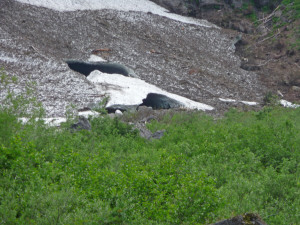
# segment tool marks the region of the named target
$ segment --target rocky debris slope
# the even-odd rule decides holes
[[[236,52],[242,60],[242,68],[246,70],[253,71],[258,75],[260,81],[267,87],[269,92],[282,98],[295,102],[300,102],[300,14],[299,1],[274,1],[270,0],[258,1],[244,0],[246,1],[228,0],[222,0],[218,1],[204,0],[195,1],[185,0],[151,0],[175,13],[207,20],[231,31],[235,30],[241,36],[241,40],[238,44]]]
[[[240,69],[241,61],[235,54],[234,36],[207,22],[198,21],[198,24],[185,23],[150,13],[132,11],[128,12],[109,9],[62,12],[40,7],[20,3],[13,0],[2,0],[0,10],[0,66],[4,68],[8,74],[17,76],[20,82],[16,88],[21,90],[27,81],[33,81],[37,82],[38,98],[43,104],[48,116],[63,116],[68,105],[73,104],[78,108],[82,108],[93,102],[101,101],[104,93],[99,93],[96,87],[82,75],[69,69],[65,59],[87,60],[93,50],[103,48],[111,50],[98,53],[101,57],[111,62],[120,63],[134,70],[135,74],[143,80],[169,92],[200,102],[208,104],[216,108],[216,112],[228,108],[230,104],[222,102],[218,98],[227,98],[246,101],[254,101],[261,102],[265,91],[255,72]]]

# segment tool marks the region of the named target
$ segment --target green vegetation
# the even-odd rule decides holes
[[[107,116],[91,119],[92,130],[71,131],[67,124],[59,128],[48,127],[40,121],[33,119],[25,125],[20,124],[17,119],[18,114],[11,113],[10,109],[16,102],[8,107],[1,106],[0,113],[0,224],[206,224],[246,212],[259,213],[268,224],[297,224],[300,220],[300,176],[299,162],[300,158],[300,109],[295,110],[278,108],[266,108],[259,112],[238,112],[234,110],[229,111],[223,119],[216,120],[200,112],[185,112],[167,115],[160,121],[149,124],[150,130],[167,129],[166,135],[162,139],[150,141],[142,139],[133,128],[117,119],[111,119]],[[9,99],[14,100],[17,96],[12,95]]]
[[[295,10],[295,15],[293,15],[297,18],[300,18],[300,0],[283,0],[282,3],[282,4],[287,5],[289,9],[291,9]]]

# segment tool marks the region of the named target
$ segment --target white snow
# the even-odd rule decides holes
[[[0,54],[0,61],[2,61],[10,63],[14,63],[18,62],[18,59],[14,57],[9,57],[2,54]]]
[[[107,74],[96,70],[91,73],[87,78],[90,81],[94,83],[97,87],[100,93],[104,93],[109,96],[109,100],[107,106],[110,106],[115,104],[130,105],[138,105],[142,103],[142,100],[146,98],[147,94],[152,93],[162,94],[178,101],[182,103],[183,107],[190,109],[207,110],[213,110],[214,108],[208,105],[202,103],[196,102],[181,96],[167,92],[153,85],[149,84],[144,81],[137,78],[128,77],[118,74]]]
[[[41,120],[43,120],[45,124],[50,126],[53,127],[59,127],[61,124],[62,123],[66,122],[68,120],[64,117],[52,117],[50,118],[41,118]],[[82,116],[88,119],[90,117],[96,117],[100,115],[98,112],[93,111],[89,110],[89,111],[78,112],[78,116]],[[29,118],[21,117],[22,118],[18,118],[18,119],[22,124],[26,124],[29,120]],[[35,120],[37,121],[40,119],[38,118]]]
[[[123,115],[123,114],[120,110],[116,110],[115,113],[115,114],[119,116]]]
[[[300,107],[300,105],[296,104],[294,104],[285,100],[280,100],[280,104],[285,107],[288,108],[296,108]]]
[[[148,0],[16,0],[20,2],[37,6],[44,7],[59,11],[65,11],[88,10],[94,10],[111,9],[121,11],[129,11],[150,12],[157,15],[164,16],[171,19],[185,23],[199,25],[205,27],[213,27],[217,28],[218,27],[204,20],[200,20],[182,16],[176,14],[170,13],[164,8]]]
[[[244,101],[239,101],[242,103],[246,105],[254,106],[260,104],[256,102]]]
[[[235,102],[237,101],[233,99],[229,99],[219,98],[220,101],[225,102]]]
[[[90,117],[96,117],[100,115],[98,112],[89,110],[90,111],[86,111],[78,112],[78,116],[82,116],[88,119]]]
[[[45,122],[44,123],[50,126],[60,126],[61,123],[66,122],[66,118],[62,117],[57,117],[55,118],[43,118],[41,119]],[[23,118],[18,118],[19,121],[24,124],[28,122],[29,120],[29,118],[27,118],[21,117]]]
[[[99,56],[92,54],[88,60],[88,61],[93,62],[106,62],[106,60]]]
[[[247,105],[254,106],[260,104],[256,102],[244,101],[239,101],[232,99],[230,99],[226,98],[228,99],[220,98],[219,99],[220,101],[225,102],[231,103],[235,102],[239,102]]]

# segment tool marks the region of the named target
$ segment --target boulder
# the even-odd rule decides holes
[[[167,130],[160,130],[153,133],[149,130],[147,128],[144,122],[138,122],[134,124],[134,129],[135,127],[138,131],[139,129],[140,136],[144,138],[149,140],[154,139],[161,139],[166,131]]]
[[[138,106],[139,105],[124,105],[114,104],[116,105],[111,105],[107,107],[106,106],[106,111],[107,109],[108,113],[114,113],[117,111],[115,110],[120,110],[122,112],[136,112],[136,110]]]
[[[151,138],[156,139],[161,139],[166,131],[167,130],[158,130],[160,131],[156,131],[156,132],[152,134]]]
[[[71,125],[71,129],[76,130],[91,130],[91,125],[89,121],[85,117],[81,116],[80,116],[77,123],[75,123]]]
[[[240,215],[232,218],[230,219],[224,220],[210,225],[244,225],[248,224],[255,225],[267,225],[259,216],[259,215],[252,213],[245,213],[244,215]]]
[[[147,99],[143,99],[143,104],[142,102],[141,106],[146,106],[151,107],[154,109],[166,109],[175,108],[179,108],[183,106],[180,102],[176,100],[161,94],[153,93],[149,93],[146,98]]]
[[[152,136],[152,132],[146,128],[146,127],[144,123],[137,122],[139,123],[135,123],[134,125],[134,129],[135,127],[138,131],[139,129],[140,136],[146,139],[150,139]]]

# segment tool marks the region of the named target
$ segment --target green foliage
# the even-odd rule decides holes
[[[286,109],[269,107],[259,112],[247,112],[243,113],[232,110],[227,113],[223,119],[216,120],[199,112],[185,112],[167,115],[159,122],[155,121],[149,124],[150,130],[167,129],[163,139],[150,141],[140,138],[132,126],[106,116],[91,119],[92,130],[71,131],[63,128],[59,129],[45,126],[42,122],[33,120],[29,123],[21,125],[14,114],[8,114],[6,108],[0,108],[0,224],[206,224],[236,215],[248,212],[258,213],[269,224],[297,224],[299,220],[300,192],[299,168],[300,154],[300,109]]]
[[[264,105],[270,106],[274,106],[279,105],[279,99],[277,95],[275,95],[271,92],[267,92],[264,97],[263,99]]]
[[[296,14],[295,15],[296,18],[300,18],[300,0],[283,0],[282,3],[282,4],[286,5],[290,8],[294,10],[295,10]]]
[[[109,100],[109,97],[104,97],[102,101],[98,103],[98,105],[94,108],[92,109],[101,114],[107,114],[107,112],[105,108],[106,105]]]

